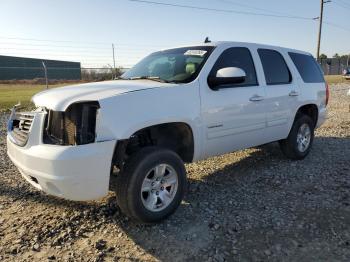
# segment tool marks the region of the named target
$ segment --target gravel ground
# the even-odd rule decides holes
[[[115,203],[115,197],[112,192],[105,198],[97,202],[79,203],[62,200],[37,191],[26,183],[6,156],[5,133],[5,115],[1,115],[0,148],[0,260],[6,261],[158,261],[317,261],[350,261],[350,117],[349,108],[350,98],[345,96],[350,85],[332,85],[331,90],[331,98],[329,108],[329,118],[322,128],[318,129],[313,148],[306,160],[295,162],[285,159],[276,144],[245,150],[195,163],[187,166],[189,177],[189,191],[182,205],[172,217],[160,224],[151,226],[137,225],[123,216]]]

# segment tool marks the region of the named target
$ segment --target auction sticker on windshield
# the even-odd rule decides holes
[[[184,55],[195,56],[201,56],[201,57],[205,55],[207,52],[206,50],[187,50],[184,54]]]

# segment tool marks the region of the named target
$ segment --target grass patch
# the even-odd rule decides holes
[[[4,111],[11,108],[20,101],[23,107],[28,107],[30,104],[30,100],[33,95],[41,91],[45,90],[45,85],[35,84],[0,84],[0,111]],[[324,77],[329,84],[350,83],[350,80],[345,80],[342,76],[338,75],[328,75]],[[50,85],[49,88],[53,88],[72,84],[74,83],[62,83],[60,84]]]
[[[348,80],[344,79],[341,75],[326,75],[325,77],[325,81],[326,80],[328,84],[333,84],[346,83],[350,83],[350,80]]]
[[[43,85],[38,85],[18,84],[0,84],[0,111],[4,111],[11,108],[20,101],[22,106],[27,108],[30,104],[30,100],[33,95],[41,91],[45,90],[45,86]],[[69,84],[59,84],[57,85],[49,86],[49,88],[53,88],[61,86],[68,85]]]

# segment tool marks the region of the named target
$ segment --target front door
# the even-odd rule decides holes
[[[260,144],[264,142],[265,118],[265,104],[264,100],[265,96],[264,87],[259,86],[253,59],[250,50],[245,47],[230,47],[222,52],[215,63],[208,76],[214,76],[219,69],[230,67],[237,67],[243,70],[246,74],[246,78],[244,82],[239,84],[232,84],[224,86],[220,86],[214,90],[209,87],[207,82],[207,78],[202,77],[200,82],[201,92],[201,112],[204,125],[205,146],[204,151],[206,157],[217,155]]]

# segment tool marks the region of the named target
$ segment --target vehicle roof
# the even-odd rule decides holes
[[[203,43],[196,43],[189,45],[185,45],[174,47],[177,48],[189,47],[198,46],[213,46],[217,47],[222,46],[237,45],[241,45],[246,47],[265,48],[279,50],[283,50],[289,52],[294,52],[302,54],[311,55],[313,55],[308,52],[307,52],[300,50],[289,48],[264,44],[246,42],[228,41],[213,41],[215,42]]]

